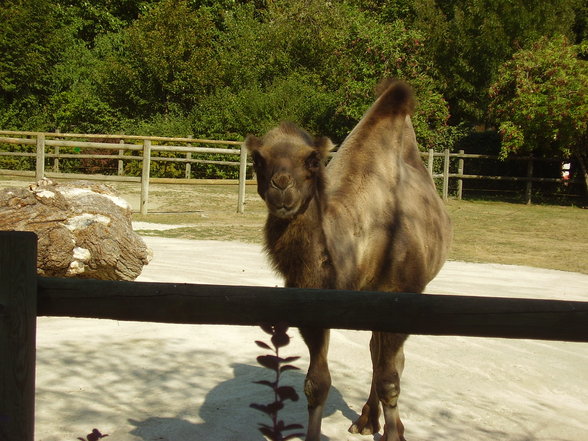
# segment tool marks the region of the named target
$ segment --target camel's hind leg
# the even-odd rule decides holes
[[[308,347],[310,356],[310,360],[309,369],[305,380],[304,391],[307,398],[309,417],[306,441],[319,441],[321,433],[321,423],[324,406],[326,401],[331,384],[331,379],[328,366],[327,359],[330,331],[327,329],[315,329],[301,328],[300,331],[304,340]]]
[[[354,433],[370,434],[377,433],[380,427],[379,422],[379,404],[381,403],[383,410],[385,423],[382,441],[404,441],[404,428],[398,412],[398,399],[400,392],[400,379],[404,366],[403,344],[407,337],[403,334],[397,334],[374,332],[370,344],[370,349],[372,357],[373,369],[372,385],[369,398],[362,410],[362,414],[349,430]]]

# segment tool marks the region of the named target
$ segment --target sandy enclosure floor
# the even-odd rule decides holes
[[[253,342],[267,337],[256,327],[180,325],[41,317],[38,322],[36,441],[68,441],[84,435],[96,426],[113,441],[194,441],[201,440],[232,441],[264,440],[255,427],[266,419],[264,415],[248,406],[251,402],[266,403],[271,400],[269,390],[252,382],[269,378],[269,372],[256,364],[255,357],[263,353]],[[400,408],[408,441],[468,440],[547,441],[588,441],[588,344],[540,341],[454,337],[411,336],[406,345],[406,368],[403,376]],[[140,281],[208,283],[240,285],[279,286],[282,282],[271,273],[259,246],[233,242],[195,241],[150,237],[145,239],[154,252],[154,260],[143,270]],[[588,301],[588,275],[514,266],[449,262],[428,288],[429,293],[570,299]],[[357,417],[369,391],[371,371],[368,347],[369,332],[334,330],[331,339],[330,362],[333,380],[323,425],[323,440],[379,440],[379,436],[352,435],[346,431],[351,421]],[[307,351],[296,330],[291,330],[292,341],[282,355],[301,355],[298,365],[304,370],[284,374],[284,384],[294,385],[302,398],[297,403],[288,403],[281,416],[288,422],[306,423],[306,406],[302,391],[304,372],[308,364]]]

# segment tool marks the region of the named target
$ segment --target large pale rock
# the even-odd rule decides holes
[[[47,276],[92,278],[107,280],[134,280],[151,258],[151,252],[142,239],[132,229],[131,218],[132,210],[128,203],[117,195],[116,191],[108,185],[79,181],[64,183],[57,183],[44,179],[26,188],[7,188],[0,191],[0,230],[32,231],[38,235],[38,257],[37,264],[38,274]]]

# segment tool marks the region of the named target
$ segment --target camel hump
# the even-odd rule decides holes
[[[403,81],[395,79],[385,79],[380,82],[376,88],[378,99],[375,104],[375,112],[378,116],[383,117],[388,115],[392,116],[409,115],[413,113],[415,106],[415,101],[413,89],[409,84]]]

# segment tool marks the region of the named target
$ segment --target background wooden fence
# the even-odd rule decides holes
[[[240,141],[227,141],[147,136],[25,132],[0,131],[0,157],[25,157],[34,158],[35,171],[0,169],[0,175],[30,176],[37,180],[46,176],[50,178],[67,178],[91,180],[133,182],[141,183],[140,214],[148,214],[149,182],[182,182],[182,179],[165,180],[150,177],[151,162],[172,162],[184,164],[184,178],[190,180],[192,163],[208,163],[238,167],[238,182],[237,211],[243,214],[247,171],[247,151]],[[456,180],[456,197],[461,200],[463,193],[463,180],[512,181],[525,184],[525,199],[527,203],[531,202],[533,183],[540,182],[561,183],[561,178],[533,177],[534,162],[546,160],[530,157],[518,157],[509,161],[526,161],[526,176],[488,176],[465,173],[465,160],[498,160],[497,156],[473,154],[467,154],[462,150],[458,153],[450,153],[448,149],[440,153],[432,150],[420,153],[432,176],[440,181],[442,198],[446,201],[449,196],[450,180]],[[116,160],[118,165],[116,175],[66,173],[60,172],[60,163],[61,159],[105,159]],[[141,176],[124,176],[125,161],[141,161]],[[234,161],[202,159],[202,154],[227,155],[234,156]],[[7,151],[2,145],[31,146],[31,151]],[[179,153],[183,157],[164,157],[151,154],[156,152]],[[81,149],[104,150],[106,154],[81,153]],[[80,149],[80,153],[66,153],[59,150],[64,147]],[[442,160],[442,166],[435,167],[436,158]],[[457,163],[457,170],[451,173],[451,165]],[[140,155],[129,155],[128,152],[136,152]],[[559,161],[559,159],[546,159],[550,161]],[[195,143],[207,146],[194,146]],[[100,142],[92,141],[100,138]]]
[[[74,134],[0,131],[0,144],[29,145],[34,146],[34,152],[16,152],[0,151],[0,157],[35,157],[35,171],[0,170],[0,174],[34,177],[37,181],[46,176],[50,178],[66,178],[120,182],[136,182],[141,184],[140,210],[141,214],[148,214],[149,183],[158,181],[150,176],[151,163],[159,160],[185,163],[185,177],[189,178],[191,163],[213,163],[239,167],[239,185],[237,211],[243,214],[247,160],[247,152],[240,141],[226,141],[146,136]],[[66,158],[87,159],[114,159],[118,161],[117,175],[61,173],[59,161]],[[124,176],[124,161],[141,161],[141,176]],[[98,149],[116,153],[99,154],[69,153],[60,152],[59,147],[71,147],[80,149]],[[192,154],[234,155],[236,161],[212,161],[192,156]],[[159,157],[151,154],[154,152],[171,152],[185,154],[184,158]],[[72,140],[70,138],[85,139],[101,139],[101,142]],[[46,159],[53,159],[52,163],[47,171]],[[140,156],[124,154],[126,152],[139,152]],[[208,147],[194,146],[190,144],[200,144],[211,145]],[[234,148],[222,148],[217,146],[225,146]],[[110,139],[116,142],[104,142]],[[160,145],[172,143],[177,145]],[[52,153],[49,148],[54,148]]]
[[[36,235],[28,232],[6,232],[0,232],[0,353],[3,359],[0,365],[0,440],[34,441],[34,421],[36,316],[61,316],[173,323],[247,325],[269,324],[285,321],[292,326],[308,326],[347,329],[388,331],[415,334],[523,338],[588,342],[588,302],[392,293],[231,286],[45,278],[36,275]]]

